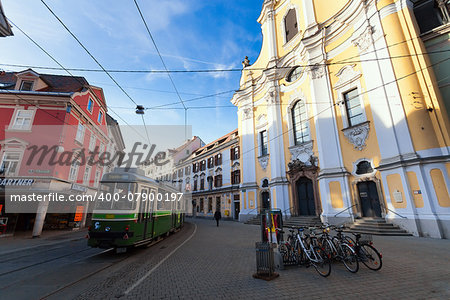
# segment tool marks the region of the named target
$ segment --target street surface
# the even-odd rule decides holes
[[[383,268],[377,272],[371,271],[361,264],[359,272],[351,275],[340,262],[333,264],[331,275],[327,278],[320,277],[314,269],[294,266],[279,271],[280,277],[270,282],[252,278],[256,265],[254,242],[259,239],[259,226],[246,225],[235,222],[222,222],[217,228],[214,220],[188,219],[189,223],[179,232],[148,248],[139,248],[124,254],[116,254],[112,251],[87,248],[85,239],[75,239],[7,254],[0,257],[0,299],[100,299],[209,299],[213,298],[226,299],[317,299],[321,298],[346,299],[450,299],[450,268],[448,256],[450,247],[450,241],[425,238],[405,237],[374,237],[374,245],[383,253]]]

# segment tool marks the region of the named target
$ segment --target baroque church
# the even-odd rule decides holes
[[[450,200],[449,196],[450,150],[449,121],[444,94],[436,79],[435,68],[440,62],[432,62],[428,54],[419,17],[425,1],[395,0],[265,0],[259,17],[263,38],[261,51],[255,62],[244,61],[239,89],[232,98],[232,102],[238,109],[242,176],[239,220],[245,221],[255,217],[265,209],[280,209],[286,219],[297,216],[312,216],[331,224],[353,223],[358,220],[381,220],[395,225],[414,235],[450,238]],[[436,26],[448,37],[448,5],[434,11],[442,17]]]

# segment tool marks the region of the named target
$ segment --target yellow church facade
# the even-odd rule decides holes
[[[416,3],[409,0],[265,0],[258,21],[261,25],[263,41],[259,56],[253,64],[245,59],[239,88],[231,102],[238,107],[242,175],[240,221],[255,217],[262,209],[279,208],[285,216],[320,216],[322,222],[338,224],[361,218],[382,219],[395,224],[415,235],[448,238],[450,234],[450,202],[449,193],[450,153],[449,118],[433,70],[437,63],[431,63],[422,40],[414,11]]]

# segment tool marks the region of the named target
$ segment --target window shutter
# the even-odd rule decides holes
[[[296,13],[295,9],[290,9],[285,18],[286,41],[287,42],[288,42],[297,34],[298,30],[298,26],[297,22]]]

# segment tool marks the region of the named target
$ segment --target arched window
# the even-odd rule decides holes
[[[368,174],[373,172],[373,169],[370,163],[371,162],[366,161],[362,161],[358,163],[357,166],[356,174],[360,175],[364,174]]]
[[[286,42],[288,42],[297,34],[298,30],[298,26],[297,21],[296,12],[294,8],[293,8],[288,11],[288,12],[284,20],[285,26]]]
[[[301,75],[302,73],[302,69],[299,67],[295,67],[288,75],[286,78],[286,81],[289,82],[293,82],[297,80]]]
[[[301,144],[310,140],[309,125],[308,127],[309,122],[307,116],[305,105],[303,101],[297,101],[293,107],[291,111],[294,137],[294,141],[295,145]]]

